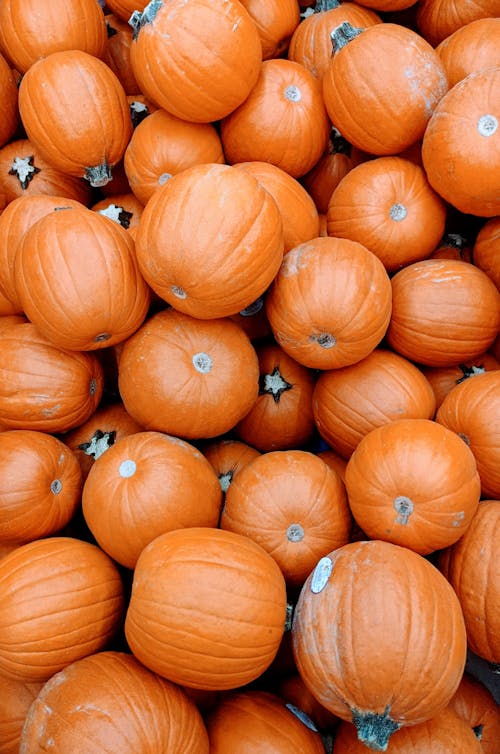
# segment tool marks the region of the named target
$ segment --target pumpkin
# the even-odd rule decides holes
[[[447,212],[445,204],[429,185],[423,168],[409,160],[395,156],[387,156],[365,161],[351,169],[332,192],[327,209],[327,231],[330,236],[347,238],[362,244],[379,257],[388,271],[392,272],[411,263],[427,257],[436,247],[444,233]]]
[[[262,62],[258,80],[245,100],[221,121],[221,139],[226,160],[230,164],[248,161],[265,161],[277,166],[295,178],[302,176],[314,166],[326,148],[331,125],[326,112],[320,84],[313,74],[302,65],[290,60],[276,58]]]
[[[500,368],[475,375],[473,379],[468,379],[454,387],[445,397],[436,414],[436,421],[460,435],[473,452],[481,480],[483,497],[500,498],[500,388]]]
[[[135,10],[143,11],[148,3],[148,0],[109,0],[109,2],[106,0],[105,6],[114,14],[125,21],[128,21]]]
[[[480,504],[469,527],[462,537],[447,550],[442,551],[438,562],[441,569],[458,596],[466,625],[469,648],[478,656],[495,665],[500,662],[500,616],[497,608],[500,595],[500,574],[498,549],[496,545],[500,529],[500,500],[483,499]]]
[[[127,96],[128,95],[134,95],[140,92],[140,88],[135,78],[130,59],[130,50],[133,32],[131,27],[126,21],[111,13],[105,14],[105,22],[107,34],[107,39],[106,48],[103,56],[103,60],[115,74],[120,81]]]
[[[188,527],[162,534],[145,547],[138,559],[133,578],[131,595],[125,619],[125,634],[132,653],[147,667],[162,676],[184,686],[212,690],[229,690],[252,682],[267,669],[277,653],[284,632],[286,608],[286,592],[284,578],[277,564],[263,548],[247,537],[231,532],[209,527]]]
[[[436,248],[429,256],[430,259],[441,258],[456,259],[468,262],[472,262],[472,248],[470,243],[466,237],[459,233],[445,233]]]
[[[5,676],[0,676],[0,754],[18,754],[21,732],[28,710],[42,687],[43,683],[28,683],[11,679]]]
[[[94,462],[116,442],[125,437],[136,432],[140,432],[142,428],[127,412],[121,401],[101,405],[93,413],[86,422],[64,434],[61,438],[72,451],[80,465],[83,480],[85,480]]]
[[[464,721],[452,709],[443,709],[429,720],[414,726],[402,728],[391,735],[388,751],[392,754],[457,754],[481,754],[481,748],[477,739]],[[355,728],[351,723],[342,722],[338,728],[331,754],[366,754],[367,748],[357,737]]]
[[[312,722],[292,705],[288,705],[276,694],[262,690],[243,690],[224,697],[206,717],[206,724],[210,742],[210,752],[214,754],[245,754],[252,751],[280,752],[280,754],[294,754],[299,751],[303,754],[323,754],[324,747],[320,736]]]
[[[469,74],[484,68],[500,64],[500,57],[498,53],[500,42],[500,18],[488,17],[475,19],[458,28],[438,44],[435,49],[444,65],[450,88]]]
[[[51,678],[44,686],[29,711],[21,737],[21,750],[27,754],[34,754],[52,747],[60,751],[77,751],[86,754],[97,751],[105,751],[109,754],[167,754],[176,750],[188,754],[208,754],[209,748],[207,733],[201,715],[194,704],[180,688],[150,672],[128,653],[115,651],[102,651],[74,662]]]
[[[256,300],[236,314],[230,316],[230,318],[239,325],[253,342],[263,340],[271,335],[271,329],[267,317],[265,306],[265,295],[260,295]]]
[[[320,732],[326,735],[336,726],[338,719],[317,701],[305,684],[297,670],[286,675],[278,681],[276,688],[276,693],[284,699],[289,709],[294,709],[298,710],[306,715]]]
[[[500,710],[490,690],[477,679],[469,673],[465,673],[455,693],[450,702],[450,707],[465,721],[471,726],[481,745],[481,753],[486,754],[495,754],[500,734]]]
[[[276,274],[283,257],[283,225],[279,208],[272,197],[251,174],[224,164],[208,163],[193,166],[174,176],[156,191],[145,207],[136,235],[136,254],[142,274],[153,290],[176,310],[200,319],[211,319],[233,315],[251,304],[264,293]]]
[[[500,295],[493,282],[482,270],[464,261],[449,259],[426,259],[409,265],[398,271],[392,278],[392,311],[390,323],[387,330],[387,343],[397,352],[409,359],[430,367],[453,366],[478,357],[492,345],[500,325]]]
[[[157,536],[171,530],[191,526],[217,526],[222,498],[222,490],[212,466],[193,445],[163,433],[147,431],[130,434],[123,438],[106,451],[92,466],[83,487],[82,506],[85,521],[100,547],[116,561],[130,569],[134,568],[141,552],[147,544]]]
[[[122,158],[132,132],[132,127],[126,94],[117,76],[103,61],[88,53],[77,49],[52,53],[36,61],[23,76],[19,89],[19,107],[22,123],[29,139],[39,151],[41,156],[56,169],[73,176],[84,177],[92,187],[100,187],[111,180],[113,166]]]
[[[116,222],[123,228],[130,231],[134,238],[144,206],[131,191],[125,194],[111,195],[101,199],[91,206],[90,209]]]
[[[142,12],[134,12],[129,20],[135,30],[130,52],[132,67],[141,92],[162,108],[183,120],[207,123],[220,120],[244,101],[257,81],[262,59],[262,47],[258,30],[246,8],[236,0],[229,5],[224,0],[170,0],[167,4],[151,0]]]
[[[376,155],[393,155],[409,147],[422,137],[432,112],[448,88],[445,72],[439,57],[429,43],[414,31],[399,24],[387,22],[360,29],[342,21],[332,32],[333,53],[322,80],[324,101],[330,119],[349,142],[365,152]]]
[[[311,196],[298,180],[294,179],[290,174],[269,162],[255,161],[235,163],[233,168],[244,170],[255,177],[258,181],[271,195],[276,202],[281,213],[283,223],[284,247],[285,252],[301,243],[312,239],[319,235],[319,218],[318,211]]]
[[[492,353],[486,352],[476,358],[455,366],[445,367],[422,367],[421,370],[432,387],[436,400],[436,409],[438,409],[446,396],[452,388],[470,378],[488,371],[500,369],[500,363]]]
[[[500,215],[486,221],[479,231],[477,235],[473,246],[472,253],[474,264],[486,273],[495,284],[500,291]]]
[[[94,0],[51,0],[50,4],[40,4],[32,0],[6,0],[0,4],[0,49],[15,69],[24,74],[36,61],[52,53],[65,50],[80,50],[99,58],[103,57],[106,45],[106,27],[102,10]]]
[[[374,750],[385,751],[392,734],[401,727],[425,722],[447,706],[462,677],[466,658],[466,632],[459,601],[452,587],[433,564],[408,548],[379,540],[353,542],[338,548],[320,560],[302,588],[294,613],[292,629],[293,651],[298,670],[306,685],[321,704],[342,719],[354,723],[360,740]],[[359,668],[369,668],[369,672],[360,672]]]
[[[0,672],[15,679],[33,682],[43,682],[72,662],[102,649],[117,632],[123,616],[124,600],[123,586],[117,567],[105,553],[93,544],[69,537],[54,536],[36,540],[18,547],[0,560],[0,597],[2,605],[2,620],[0,626]]]
[[[416,16],[417,27],[424,38],[428,40],[434,48],[446,38],[459,29],[478,19],[498,16],[498,0],[475,0],[465,3],[460,0],[419,0]]]
[[[368,355],[381,342],[389,323],[391,312],[391,282],[381,261],[363,245],[351,240],[331,237],[319,237],[296,247],[285,254],[280,268],[266,296],[266,311],[270,325],[276,340],[286,353],[305,366],[316,369],[333,369],[353,364]]]
[[[323,371],[319,376],[314,387],[312,403],[315,424],[319,433],[329,446],[348,459],[362,438],[378,426],[399,419],[432,419],[435,412],[435,399],[431,386],[415,365],[407,359],[385,348],[377,347],[367,356],[354,364],[342,368]]]
[[[82,487],[81,472],[76,457],[60,440],[47,433],[30,430],[7,430],[0,433],[0,540],[22,543],[57,533],[68,523],[79,505]]]
[[[135,93],[137,94],[127,96],[133,129],[135,129],[146,117],[154,112],[158,109],[156,105],[149,100],[141,93]]]
[[[315,454],[301,450],[288,450],[263,453],[243,468],[228,488],[219,527],[251,538],[264,548],[278,564],[289,586],[301,586],[321,556],[349,541],[351,518],[347,504],[344,486],[339,476]]]
[[[56,168],[43,158],[38,148],[27,138],[19,138],[11,141],[0,149],[0,191],[4,193],[7,205],[17,197],[38,194],[46,194],[78,201],[86,205],[90,199],[90,185],[81,178],[69,175]]]
[[[259,396],[250,410],[238,423],[234,429],[236,436],[261,451],[292,449],[306,444],[312,437],[314,430],[314,424],[312,400],[315,378],[313,371],[295,361],[277,343],[265,343],[256,346],[260,372],[259,383]]]
[[[2,120],[0,128],[0,147],[3,147],[14,135],[19,124],[18,101],[18,95],[16,78],[14,72],[4,57],[0,52],[0,91],[2,99]]]
[[[369,3],[362,3],[339,0],[315,0],[313,11],[304,17],[302,21],[296,28],[290,41],[287,58],[305,66],[320,82],[328,66],[332,52],[332,46],[330,32],[342,22],[347,21],[356,27],[364,27],[383,22],[379,15],[367,7]]]
[[[206,163],[224,163],[221,141],[215,126],[211,123],[192,123],[181,119],[159,108],[136,127],[124,154],[124,167],[131,190],[144,206],[154,192],[174,175],[191,166]]]
[[[33,323],[27,321],[0,333],[0,421],[7,429],[30,429],[51,432],[65,432],[85,422],[95,410],[100,401],[103,390],[103,369],[95,354],[60,349],[40,334]]]
[[[457,434],[436,422],[428,419],[396,419],[373,429],[362,438],[346,464],[345,482],[350,509],[359,526],[371,539],[380,539],[404,546],[425,555],[453,544],[467,531],[480,500],[481,484],[473,453]]]
[[[290,40],[300,21],[300,11],[297,0],[241,0],[242,5],[246,8],[257,28],[262,46],[262,59],[277,58],[286,54]]]
[[[441,99],[428,122],[422,142],[422,161],[430,184],[439,195],[462,213],[485,217],[500,215],[500,200],[498,196],[498,165],[500,161],[500,132],[498,126],[499,119],[496,92],[500,84],[500,66],[494,66],[471,73],[452,87]],[[454,170],[448,170],[451,163]]]
[[[345,471],[348,461],[335,451],[328,447],[326,449],[318,451],[317,454],[323,461],[339,475],[343,482],[345,482]]]
[[[204,445],[201,449],[202,452],[214,469],[218,478],[223,494],[226,493],[235,476],[239,473],[244,466],[259,455],[260,453],[257,449],[239,440],[222,438],[211,441]]]
[[[146,429],[164,432],[187,439],[211,438],[226,433],[250,410],[258,395],[259,366],[256,352],[248,337],[240,327],[229,319],[199,320],[170,308],[152,315],[123,345],[118,366],[118,381],[121,398],[128,413]]]

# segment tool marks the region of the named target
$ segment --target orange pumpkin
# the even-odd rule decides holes
[[[100,401],[103,390],[103,369],[95,354],[60,349],[40,334],[33,323],[26,322],[7,329],[0,334],[0,422],[8,429],[30,429],[51,432],[65,432],[85,422],[95,410]]]
[[[2,99],[2,119],[0,129],[0,147],[2,147],[12,138],[15,133],[19,123],[18,100],[18,94],[16,78],[14,72],[4,57],[0,52],[0,92]]]
[[[36,61],[23,76],[19,90],[19,108],[22,122],[27,135],[45,160],[56,168],[70,175],[84,177],[94,187],[99,187],[109,182],[112,176],[112,168],[122,158],[132,132],[132,127],[126,94],[119,80],[113,72],[103,61],[88,53],[76,49],[52,53]]]
[[[100,547],[116,561],[130,569],[134,568],[141,552],[147,544],[157,536],[171,530],[191,526],[217,526],[223,493],[212,466],[194,446],[175,437],[157,432],[138,432],[123,438],[111,447],[92,466],[83,487],[82,506],[85,521]]]
[[[478,232],[473,246],[472,253],[474,264],[485,272],[500,291],[500,216],[488,219]]]
[[[362,244],[379,257],[388,271],[392,272],[406,265],[425,258],[434,250],[444,233],[446,216],[446,205],[429,185],[423,168],[409,160],[394,155],[365,161],[350,170],[339,183],[331,195],[327,210],[327,231],[330,236],[347,238]]]
[[[297,450],[265,452],[244,467],[228,488],[221,517],[220,527],[251,538],[264,548],[278,564],[289,586],[301,586],[321,556],[349,541],[351,518],[347,504],[344,486],[339,476],[316,455],[307,451]]]
[[[311,439],[314,429],[314,424],[312,400],[315,378],[314,372],[295,361],[277,343],[265,343],[256,347],[260,370],[259,385],[259,396],[250,410],[235,427],[235,432],[238,437],[261,451],[292,449],[304,445]]]
[[[276,58],[262,62],[259,78],[244,102],[221,120],[221,138],[226,160],[231,164],[248,161],[263,161],[272,163],[296,178],[306,174],[315,165],[327,146],[331,126],[325,109],[320,84],[313,74],[301,65],[290,60]]]
[[[111,13],[105,14],[105,22],[107,34],[107,40],[103,60],[115,74],[120,81],[127,96],[128,95],[134,95],[140,92],[140,88],[135,78],[130,59],[130,50],[133,32],[131,27],[126,21]]]
[[[498,52],[500,44],[500,18],[486,17],[473,20],[461,26],[440,42],[435,49],[444,65],[450,88],[471,73],[500,63]]]
[[[136,236],[136,253],[143,276],[154,291],[175,309],[197,318],[209,319],[233,315],[253,303],[267,288],[273,279],[283,258],[284,240],[281,214],[273,198],[251,174],[224,164],[208,163],[193,166],[174,176],[156,191],[145,207]]]
[[[292,636],[295,661],[303,680],[318,701],[339,717],[355,724],[359,739],[373,749],[384,751],[392,734],[402,726],[416,725],[430,719],[448,704],[462,677],[466,656],[466,632],[460,604],[454,590],[434,565],[410,549],[379,540],[355,542],[342,546],[320,560],[302,588],[294,613]],[[360,672],[359,668],[369,668],[369,672]]]
[[[134,12],[129,20],[135,30],[131,50],[131,64],[142,93],[162,108],[176,116],[188,121],[209,123],[221,119],[244,101],[257,81],[262,58],[262,47],[258,30],[249,13],[240,2],[233,2],[228,6],[225,0],[170,0],[169,4],[150,2],[143,12]],[[193,44],[198,53],[193,56]]]
[[[127,412],[146,429],[161,431],[187,439],[216,437],[230,430],[250,410],[258,395],[259,368],[257,355],[247,335],[238,325],[227,318],[211,320],[197,320],[173,309],[167,309],[152,316],[123,344],[118,367],[118,382],[121,396]]]
[[[128,21],[135,10],[143,11],[148,3],[148,0],[106,0],[105,6],[119,17],[128,22]]]
[[[481,754],[495,754],[500,740],[500,710],[490,690],[473,676],[465,672],[463,677],[455,693],[450,702],[450,706],[473,730],[480,743]]]
[[[141,93],[135,93],[137,94],[127,96],[133,129],[135,129],[146,117],[154,112],[159,108]]]
[[[201,448],[202,452],[214,469],[218,478],[223,493],[226,493],[232,481],[245,465],[258,456],[260,453],[257,449],[239,440],[229,439],[218,439],[208,443]]]
[[[262,46],[262,60],[285,56],[291,38],[300,21],[300,11],[297,0],[241,0],[242,5],[246,8],[257,28]]]
[[[130,231],[134,237],[143,209],[143,205],[136,197],[133,193],[129,193],[116,195],[110,195],[98,201],[89,208],[94,211],[116,222],[123,228]]]
[[[362,438],[374,428],[398,419],[432,419],[435,412],[435,399],[432,389],[427,380],[413,363],[388,349],[377,347],[368,356],[356,363],[339,369],[327,370],[320,374],[314,388],[312,404],[315,423],[320,434],[329,446],[348,459]]]
[[[298,710],[306,715],[318,730],[326,735],[335,727],[338,721],[337,717],[320,704],[307,687],[299,673],[295,671],[286,675],[278,681],[276,688],[276,692],[285,700],[289,708]]]
[[[125,621],[125,635],[133,654],[147,667],[173,682],[189,687],[212,690],[227,690],[242,686],[258,678],[274,659],[283,636],[286,610],[286,592],[284,578],[273,558],[249,538],[221,529],[205,527],[189,527],[165,533],[153,540],[142,552],[135,568],[131,595]]]
[[[441,258],[456,259],[468,262],[472,262],[472,250],[471,245],[466,237],[459,233],[445,233],[436,248],[429,256],[430,259]]]
[[[468,447],[456,433],[430,419],[398,419],[375,428],[362,438],[347,463],[345,481],[350,508],[359,526],[370,538],[388,541],[411,549],[425,555],[453,544],[466,532],[479,503],[481,486],[474,455]]]
[[[266,297],[266,311],[275,338],[284,351],[300,363],[311,368],[328,369],[343,367],[361,360],[377,346],[385,334],[391,315],[391,283],[382,262],[362,244],[346,239],[327,237],[319,237],[292,249],[287,253]]]
[[[106,554],[93,544],[69,537],[47,537],[20,546],[0,560],[0,598],[2,606],[2,621],[0,627],[0,672],[15,679],[33,682],[43,682],[72,662],[103,649],[117,632],[123,617],[124,597],[122,581],[116,566]]]
[[[330,448],[326,448],[325,450],[322,450],[317,453],[322,460],[339,475],[343,482],[345,482],[345,471],[348,461],[335,451]]]
[[[48,746],[60,751],[78,751],[88,754],[93,751],[105,751],[109,754],[150,754],[177,750],[186,754],[208,754],[209,748],[207,733],[201,716],[193,703],[180,688],[150,672],[128,653],[113,651],[103,651],[74,662],[47,682],[29,711],[21,737],[21,749],[27,752],[41,751]]]
[[[416,16],[416,21],[420,34],[435,47],[446,38],[459,29],[478,19],[498,16],[498,0],[475,0],[471,2],[464,3],[459,0],[419,0]]]
[[[434,393],[436,400],[436,410],[440,407],[445,397],[452,388],[470,378],[488,371],[500,369],[500,363],[492,353],[486,352],[476,358],[455,366],[445,367],[421,367],[421,370],[430,384]]]
[[[500,326],[500,295],[493,282],[482,270],[467,262],[451,259],[427,259],[409,265],[397,272],[392,278],[392,314],[387,333],[387,342],[397,352],[411,360],[432,367],[453,366],[475,358],[483,353],[492,345]]]
[[[0,676],[0,754],[18,754],[22,728],[29,709],[42,687],[43,683],[28,683],[11,679],[5,676]]]
[[[271,329],[267,317],[265,306],[265,295],[260,295],[256,300],[236,314],[230,315],[230,319],[237,323],[246,333],[253,342],[263,340],[271,335]]]

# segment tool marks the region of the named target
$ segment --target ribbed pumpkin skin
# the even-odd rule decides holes
[[[154,102],[177,117],[190,121],[207,123],[221,119],[245,100],[257,80],[262,59],[262,48],[258,31],[247,10],[236,0],[229,4],[223,0],[169,0],[153,10],[153,18],[141,26],[131,46],[131,63],[141,91]]]
[[[64,350],[55,346],[38,332],[34,324],[27,322],[12,327],[0,334],[0,422],[10,429],[29,429],[53,432],[65,432],[85,422],[98,406],[103,392],[103,369],[95,354]]]
[[[180,688],[150,672],[131,655],[114,651],[103,651],[76,661],[52,677],[45,685],[30,710],[22,733],[19,754],[39,754],[53,747],[55,751],[77,751],[81,754],[92,754],[97,751],[109,754],[170,754],[177,751],[186,754],[208,754],[209,748],[207,733],[200,714],[194,704]]]
[[[348,507],[343,482],[320,458],[310,452],[299,450],[265,452],[242,469],[227,491],[220,523],[222,529],[229,530],[251,538],[263,547],[277,561],[288,585],[301,586],[321,556],[348,542],[351,525],[351,518]]]
[[[201,319],[208,319],[233,315],[253,303],[269,286],[282,260],[284,247],[282,218],[276,202],[258,181],[250,174],[227,165],[209,163],[191,167],[174,176],[154,193],[143,212],[136,236],[136,249],[139,266],[146,281],[159,296],[177,310]]]
[[[9,58],[14,68],[24,74],[37,60],[54,52],[74,49],[81,50],[98,58],[103,58],[106,46],[106,27],[102,10],[94,0],[53,0],[49,3],[40,4],[34,0],[7,0],[0,5],[0,48],[5,56]]]
[[[494,284],[482,270],[464,261],[449,259],[429,259],[411,264],[397,272],[391,279],[392,291],[392,316],[387,332],[387,343],[397,352],[411,360],[427,366],[453,366],[474,358],[485,352],[492,345],[500,325],[500,295]]]
[[[436,414],[436,420],[465,439],[475,457],[481,481],[483,497],[500,498],[500,368],[475,376],[454,387],[444,399]]]
[[[320,374],[314,388],[312,405],[316,427],[321,435],[329,445],[347,459],[364,436],[374,428],[389,421],[405,418],[431,419],[434,415],[435,401],[432,388],[414,364],[407,359],[385,348],[375,348],[368,356],[355,364],[338,369],[328,370]]]
[[[242,329],[228,318],[209,320],[199,320],[168,308],[153,316],[132,336],[123,344],[118,371],[119,390],[126,409],[144,428],[163,432],[188,439],[216,437],[228,431],[250,410],[258,395],[259,366],[256,352],[248,337]]]
[[[422,142],[422,161],[430,184],[439,195],[461,212],[482,217],[492,217],[500,214],[500,200],[498,196],[498,165],[500,161],[500,129],[496,94],[500,86],[500,64],[470,74],[453,86],[439,102],[427,126]],[[448,169],[450,164],[454,165],[452,172]]]
[[[82,499],[82,508],[86,522],[101,548],[116,561],[133,570],[143,548],[157,536],[171,530],[191,526],[217,526],[222,498],[222,492],[213,468],[195,447],[175,437],[155,432],[139,432],[123,438],[94,463],[84,484]]]
[[[453,544],[467,531],[479,503],[481,487],[475,459],[472,452],[458,435],[430,419],[400,419],[389,422],[374,429],[362,438],[348,461],[345,480],[350,508],[357,522],[370,538],[389,541],[425,555]]]
[[[74,207],[51,212],[36,223],[25,233],[19,245],[15,260],[15,285],[24,311],[28,317],[49,340],[59,347],[79,351],[85,351],[108,347],[124,340],[138,328],[146,317],[150,300],[150,291],[139,270],[136,260],[133,239],[118,224],[89,209]]]
[[[107,40],[105,52],[103,56],[104,61],[116,75],[120,81],[127,96],[137,94],[140,90],[139,86],[134,76],[130,59],[130,48],[132,41],[133,32],[132,28],[126,21],[111,13],[106,13],[104,18],[107,32]]]
[[[488,17],[474,20],[459,28],[447,37],[435,48],[445,68],[450,88],[468,74],[490,66],[499,65],[500,57],[498,52],[500,44],[500,18]]]
[[[262,56],[263,60],[282,56],[286,53],[291,37],[300,21],[300,7],[296,0],[251,0],[242,0],[242,5],[246,8],[257,27],[262,45]]]
[[[500,290],[500,216],[488,219],[476,237],[473,249],[473,256],[474,264],[485,272]]]
[[[52,53],[33,64],[22,78],[19,90],[19,106],[21,118],[28,137],[39,150],[42,157],[55,167],[68,174],[87,178],[92,186],[99,186],[110,181],[109,170],[122,158],[132,132],[132,127],[128,103],[124,89],[116,76],[104,62],[92,55],[75,49]]]
[[[482,747],[473,732],[462,719],[451,710],[447,708],[439,712],[429,720],[414,726],[403,728],[395,732],[391,737],[388,750],[391,754],[459,754],[482,754]],[[342,722],[338,728],[336,734],[332,754],[366,754],[367,746],[358,740],[354,726],[346,722]]]
[[[416,20],[419,31],[434,47],[440,43],[451,34],[468,24],[478,19],[497,16],[498,12],[497,0],[474,0],[464,3],[460,0],[420,0],[417,11]]]
[[[0,53],[0,90],[2,98],[2,119],[0,129],[0,147],[7,143],[15,133],[19,121],[18,104],[18,96],[15,75],[6,59]]]
[[[376,155],[390,155],[399,153],[419,140],[423,135],[432,112],[448,87],[444,69],[438,56],[428,42],[415,32],[399,24],[386,22],[368,27],[342,47],[334,52],[323,78],[323,96],[330,119],[349,142],[368,153]]]
[[[72,517],[80,501],[82,484],[80,467],[74,454],[58,439],[47,433],[28,430],[0,431],[0,537],[1,541],[26,542],[55,533],[66,525]]]
[[[134,10],[142,11],[148,3],[148,0],[110,0],[110,2],[106,2],[106,6],[115,14],[119,17],[128,22],[129,19]]]
[[[273,693],[260,690],[249,690],[233,693],[222,699],[208,715],[206,722],[210,743],[210,754],[248,754],[259,751],[280,754],[323,754],[324,747],[319,733],[305,725],[294,712],[286,706],[285,701]]]
[[[466,722],[472,727],[480,741],[482,754],[495,754],[500,738],[500,710],[490,690],[470,674],[465,673],[456,692],[450,702],[450,707]]]
[[[457,594],[464,616],[469,647],[478,655],[494,665],[500,662],[500,615],[497,608],[500,597],[500,573],[498,549],[496,544],[500,535],[500,500],[482,500],[468,529],[460,540],[441,554],[440,567]]]
[[[135,568],[131,596],[125,622],[125,634],[132,652],[143,664],[164,677],[184,686],[212,690],[226,690],[245,685],[260,676],[272,662],[278,650],[284,631],[286,607],[285,581],[277,564],[260,546],[246,537],[219,529],[191,527],[170,532],[158,537],[143,550]]]
[[[0,676],[0,754],[19,754],[20,737],[25,718],[32,703],[42,687],[43,683],[27,683],[11,679],[5,676]]]
[[[500,363],[491,352],[486,352],[473,359],[455,366],[447,367],[421,367],[421,370],[429,382],[435,395],[436,401],[436,410],[440,407],[447,394],[455,387],[468,379],[484,372],[500,369]]]
[[[336,715],[348,721],[359,718],[358,736],[370,738],[362,717],[373,714],[376,730],[387,717],[398,725],[414,725],[429,719],[448,704],[462,677],[466,655],[466,636],[464,622],[457,596],[446,580],[429,561],[408,549],[377,540],[350,543],[330,553],[331,575],[321,590],[318,574],[312,573],[305,582],[295,609],[292,636],[294,654],[298,669],[305,683],[320,702]],[[382,745],[391,729],[377,739]],[[370,673],[360,673],[359,668],[370,668]],[[318,591],[311,591],[313,580]]]
[[[0,672],[16,679],[28,681],[45,681],[72,662],[104,648],[117,631],[121,622],[124,602],[123,587],[119,572],[110,558],[95,545],[68,537],[50,537],[23,544],[0,560],[0,597],[2,605],[2,616],[0,622]]]
[[[391,283],[381,261],[363,245],[353,241],[329,237],[319,237],[292,249],[287,253],[266,297],[266,311],[274,336],[283,350],[303,365],[317,369],[339,368],[357,362],[369,354],[383,338],[389,322],[391,310]]]

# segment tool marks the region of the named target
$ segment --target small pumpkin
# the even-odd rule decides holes
[[[421,367],[421,370],[426,377],[432,388],[436,399],[436,410],[440,407],[445,397],[451,389],[470,378],[488,371],[500,369],[500,363],[492,353],[486,352],[476,358],[455,366],[445,367]]]
[[[241,0],[242,4],[249,13],[257,28],[262,46],[262,60],[280,57],[286,54],[292,36],[300,21],[300,10],[297,0]]]
[[[477,235],[473,246],[472,253],[474,264],[486,273],[500,291],[500,216],[488,219],[480,229]]]
[[[486,17],[473,20],[461,26],[440,42],[435,49],[444,65],[450,88],[469,74],[484,68],[500,64],[500,57],[498,53],[500,42],[500,17]]]

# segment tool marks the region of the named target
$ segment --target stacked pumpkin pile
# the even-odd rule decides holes
[[[151,0],[54,0],[50,2],[0,1],[0,753],[214,754],[356,752],[498,753],[500,714],[491,691],[465,671],[468,649],[495,673],[500,666],[500,42],[499,1],[412,0]]]

